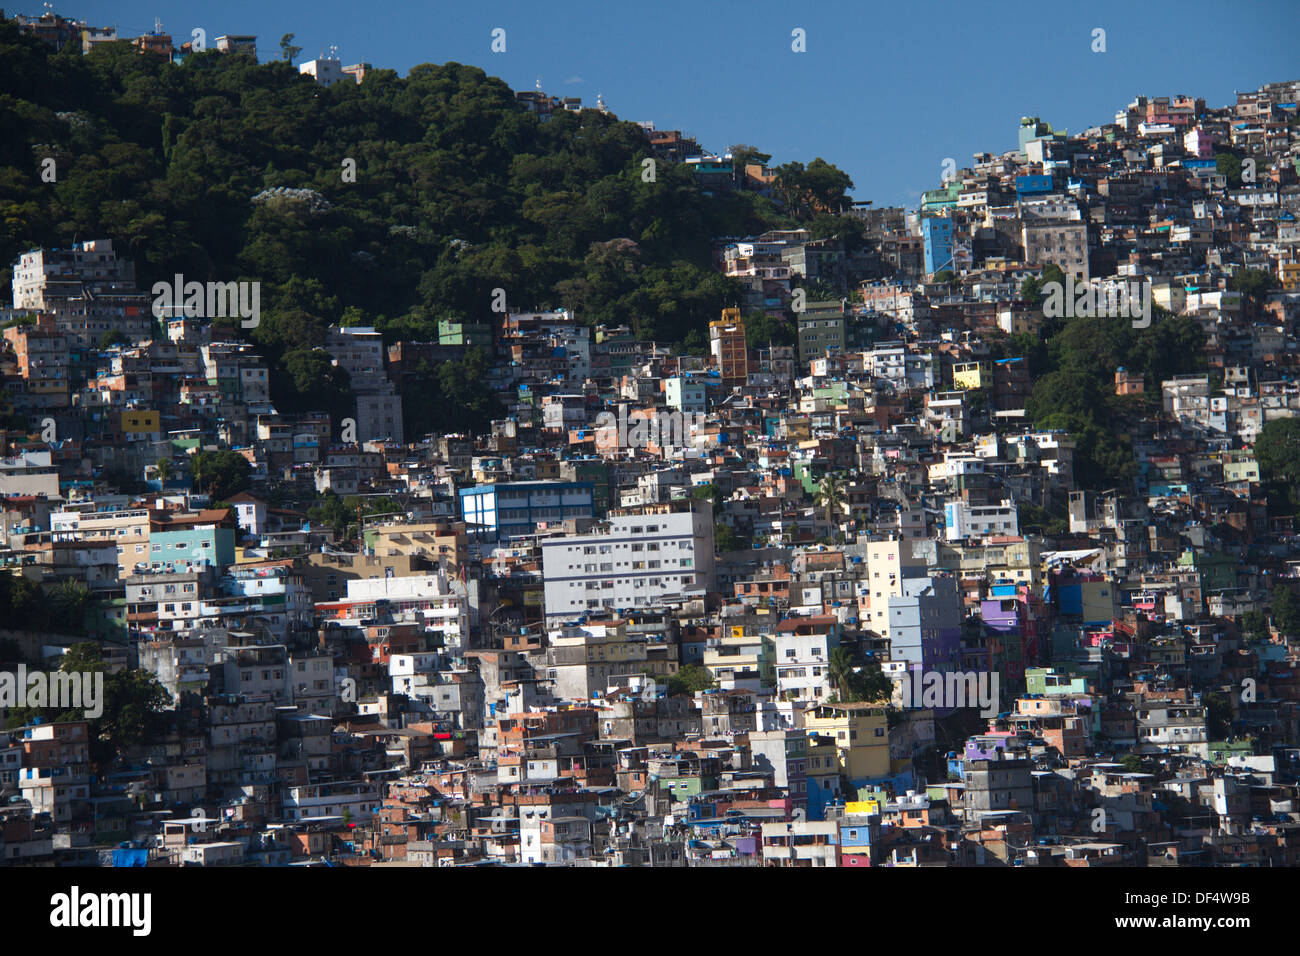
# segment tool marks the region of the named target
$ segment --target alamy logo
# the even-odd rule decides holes
[[[986,718],[996,716],[999,711],[1000,676],[997,672],[925,671],[917,669],[908,672],[901,683],[902,705],[905,709],[931,708],[945,710],[980,707],[979,714]]]
[[[182,274],[176,274],[172,283],[161,281],[154,284],[151,291],[154,298],[152,309],[154,315],[159,318],[182,316],[188,317],[215,318],[237,317],[242,319],[241,326],[248,329],[256,328],[260,321],[260,282],[185,282]]]
[[[0,672],[0,708],[52,708],[60,711],[82,710],[86,719],[98,719],[103,713],[103,696],[104,672],[57,671],[48,673],[37,669],[29,673],[24,665],[19,664],[17,672]]]
[[[1092,280],[1076,284],[1071,274],[1064,284],[1054,281],[1043,283],[1042,290],[1044,294],[1043,311],[1047,317],[1120,317],[1133,319],[1133,328],[1147,328],[1151,325],[1152,289],[1149,281]]]
[[[653,445],[659,447],[682,447],[691,445],[694,431],[703,427],[708,417],[703,413],[672,411],[654,412],[634,409],[630,414],[625,406],[621,406],[617,414],[602,411],[596,419],[597,445],[602,448],[643,448]]]
[[[50,926],[58,928],[100,928],[123,927],[132,929],[134,936],[141,937],[151,935],[151,894],[146,892],[124,893],[91,892],[81,893],[78,886],[73,885],[68,893],[58,893],[51,896]]]

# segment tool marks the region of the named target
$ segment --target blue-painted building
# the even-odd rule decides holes
[[[535,481],[531,482],[502,482],[478,485],[459,490],[460,513],[472,538],[485,541],[497,541],[536,533],[539,522],[558,522],[568,518],[594,518],[594,484],[590,482]]]
[[[204,566],[223,566],[235,563],[235,530],[228,528],[206,526],[170,531],[153,531],[150,536],[150,566],[152,570],[170,573],[182,572]]]
[[[1054,184],[1053,177],[1049,175],[1030,174],[1017,176],[1015,182],[1016,192],[1021,196],[1043,194],[1054,192]]]
[[[952,219],[945,217],[927,217],[921,222],[923,243],[925,272],[932,274],[952,266],[953,249],[952,245],[953,227]]]

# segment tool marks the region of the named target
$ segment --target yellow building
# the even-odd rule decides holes
[[[703,652],[702,663],[722,690],[757,689],[761,686],[772,686],[775,682],[773,663],[773,643],[770,637],[756,634],[746,634],[742,626],[732,626],[728,634],[715,641],[711,640]]]
[[[834,739],[839,754],[841,772],[851,781],[889,776],[890,770],[889,734],[885,705],[881,703],[843,703],[823,705],[809,710],[805,715],[805,730],[810,734],[816,734]]]
[[[1036,589],[1043,583],[1041,543],[1026,537],[993,543],[978,542],[974,544],[956,543],[941,548],[941,554],[947,555],[949,546],[963,577],[984,577],[991,581],[1002,581],[1028,585]]]
[[[1247,452],[1238,452],[1230,451],[1223,454],[1222,460],[1224,479],[1225,483],[1252,482],[1260,482],[1259,466],[1254,456]]]
[[[306,554],[301,570],[305,582],[311,591],[314,602],[320,603],[339,600],[347,595],[347,580],[377,579],[389,576],[402,577],[430,573],[429,562],[413,555],[369,555],[345,553],[314,553]]]
[[[953,388],[965,390],[986,388],[992,386],[992,370],[991,365],[986,359],[973,362],[957,363],[953,365]]]
[[[154,410],[128,409],[121,412],[121,430],[128,435],[139,434],[159,433],[161,429],[160,412]]]
[[[1281,289],[1288,292],[1300,291],[1300,263],[1282,263],[1279,269]]]
[[[433,562],[443,561],[453,569],[459,569],[468,559],[468,540],[464,522],[428,522],[416,524],[398,524],[380,525],[365,529],[366,545],[373,555],[386,557],[402,555],[424,557]]]

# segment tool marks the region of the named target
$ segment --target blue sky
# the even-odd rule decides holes
[[[337,44],[344,63],[363,61],[404,74],[416,63],[456,61],[478,65],[517,89],[532,89],[540,74],[545,91],[594,103],[598,91],[620,119],[653,121],[659,129],[682,129],[716,152],[743,141],[772,154],[774,163],[823,157],[851,174],[855,199],[916,207],[920,191],[938,185],[946,156],[968,165],[974,152],[1013,149],[1019,117],[1033,114],[1072,132],[1107,121],[1136,95],[1196,94],[1215,106],[1234,101],[1234,92],[1300,75],[1294,42],[1300,31],[1298,0],[1067,2],[950,3],[831,0],[731,3],[620,0],[561,2],[346,2],[342,0],[170,0],[166,4],[136,0],[60,0],[55,11],[134,34],[151,29],[157,16],[178,43],[202,26],[210,39],[224,33],[255,33],[261,60],[279,58],[278,39],[291,31],[306,60]],[[506,29],[506,53],[491,53],[491,31]],[[806,30],[807,53],[793,53],[791,31]],[[1092,52],[1094,28],[1105,29],[1106,53]],[[38,2],[8,6],[11,12],[40,13]]]

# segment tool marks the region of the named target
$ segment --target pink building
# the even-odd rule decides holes
[[[1208,159],[1212,157],[1213,139],[1212,135],[1199,127],[1195,127],[1187,132],[1183,138],[1184,148],[1197,159]]]

